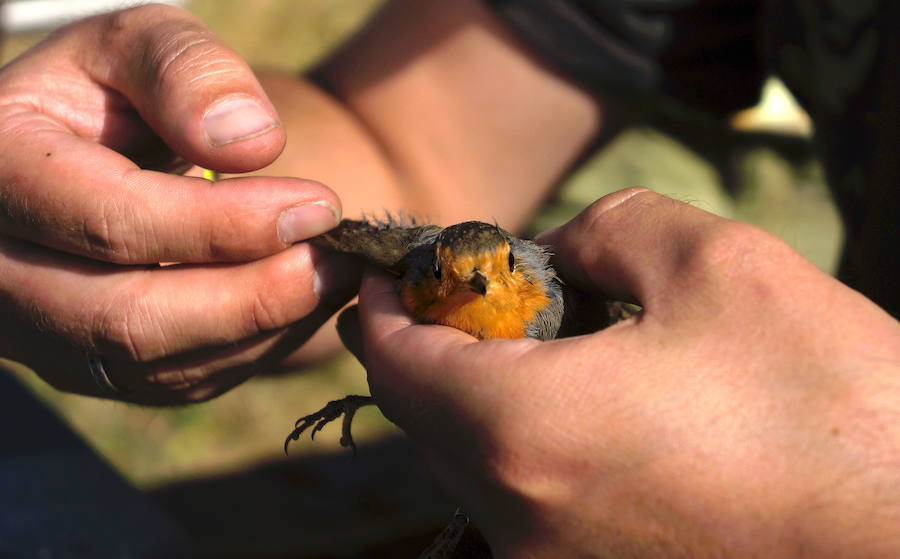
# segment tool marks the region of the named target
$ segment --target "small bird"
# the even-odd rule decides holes
[[[551,265],[549,251],[536,243],[518,238],[494,224],[469,221],[446,227],[405,223],[389,217],[385,221],[342,220],[336,228],[312,240],[314,245],[327,250],[358,255],[370,263],[399,277],[399,293],[404,306],[418,321],[455,327],[479,339],[527,337],[548,340],[586,330],[599,329],[631,315],[631,310],[622,303],[608,301],[605,313],[594,314],[591,325],[575,319],[573,311],[579,304],[580,294],[564,285]],[[450,523],[419,557],[429,559],[453,557],[491,557],[489,546],[465,514],[458,510]],[[356,450],[351,434],[351,425],[355,412],[361,407],[374,404],[371,396],[352,395],[330,402],[319,411],[300,418],[284,443],[285,454],[289,444],[312,426],[311,437],[327,424],[344,415],[340,444]]]
[[[343,220],[332,230],[312,240],[315,246],[328,250],[355,255],[400,278],[400,297],[405,307],[418,321],[455,327],[479,339],[527,337],[548,340],[590,329],[599,329],[630,315],[629,308],[611,301],[606,312],[594,317],[598,321],[587,326],[572,316],[579,294],[563,285],[550,263],[550,251],[532,241],[517,238],[497,225],[474,221],[468,221],[443,228],[435,225],[420,225],[411,220],[407,222],[389,216],[384,220]],[[286,454],[289,443],[313,425],[312,437],[327,424],[344,415],[341,444],[355,449],[350,428],[354,414],[361,407],[375,404],[370,396],[352,395],[330,402],[318,412],[299,418],[284,444]]]

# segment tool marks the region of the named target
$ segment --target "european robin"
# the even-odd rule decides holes
[[[587,329],[598,329],[629,315],[629,309],[611,301],[595,323],[587,326],[576,321],[572,312],[578,305],[572,302],[580,295],[565,287],[550,264],[550,254],[547,249],[531,241],[518,238],[496,225],[474,221],[469,221],[446,227],[401,222],[389,216],[385,221],[343,219],[337,227],[311,241],[318,247],[344,253],[354,254],[400,278],[400,295],[405,308],[419,321],[456,327],[479,339],[528,337],[545,340]],[[372,397],[353,395],[333,401],[317,412],[300,418],[285,442],[285,453],[291,440],[297,440],[304,431],[313,425],[312,436],[328,423],[344,415],[341,444],[355,449],[350,429],[353,416],[360,407],[373,404]]]
[[[600,328],[630,315],[629,309],[621,303],[607,302],[605,313],[592,315],[598,322],[580,325],[572,312],[577,306],[578,293],[565,287],[550,264],[550,254],[547,249],[531,241],[518,238],[496,225],[473,221],[465,222],[443,228],[433,225],[401,224],[389,217],[385,222],[343,220],[335,229],[311,241],[320,248],[357,255],[400,278],[400,297],[406,309],[419,321],[456,327],[479,339],[528,337],[549,340],[568,333]],[[458,510],[452,521],[419,557],[491,557],[489,548],[477,529],[471,526],[466,515]],[[317,412],[300,418],[285,442],[285,453],[291,440],[297,440],[304,431],[313,425],[312,436],[325,425],[343,415],[341,444],[355,449],[351,433],[351,422],[358,408],[375,403],[370,396],[351,395],[331,402]]]

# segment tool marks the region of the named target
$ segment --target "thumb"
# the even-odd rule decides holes
[[[726,259],[739,265],[742,251],[761,251],[778,243],[774,237],[751,226],[722,218],[689,205],[642,188],[630,188],[610,194],[596,201],[568,223],[539,235],[537,242],[551,246],[554,253],[554,266],[567,284],[592,293],[602,292],[622,300],[635,300],[646,308],[661,301],[667,294],[678,293],[679,301],[684,302],[688,296],[702,297],[704,289],[723,275],[711,272],[713,267],[719,270]]]
[[[64,34],[64,39],[73,42],[69,47],[93,80],[116,90],[125,96],[141,117],[172,150],[194,164],[224,172],[244,172],[261,168],[275,159],[283,149],[285,137],[275,110],[247,64],[232,50],[220,42],[200,20],[183,9],[162,5],[149,5],[98,16],[75,24],[89,27],[86,32]]]
[[[495,407],[492,399],[529,381],[529,376],[521,374],[526,354],[541,343],[532,339],[498,340],[479,341],[462,331],[447,326],[420,324],[404,309],[394,283],[384,275],[370,271],[364,277],[360,289],[358,314],[370,389],[384,415],[417,440],[457,441],[452,432],[471,422],[473,430]]]

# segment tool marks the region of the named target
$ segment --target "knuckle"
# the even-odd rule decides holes
[[[86,251],[92,256],[110,262],[120,264],[129,264],[136,263],[146,251],[144,247],[138,247],[134,239],[144,239],[144,235],[135,235],[134,220],[131,212],[122,210],[122,206],[118,205],[114,206],[111,200],[102,201],[94,211],[88,212],[82,219],[80,225],[81,229],[80,234],[86,246]]]
[[[797,256],[790,247],[773,235],[748,224],[732,221],[722,221],[701,233],[692,243],[689,239],[686,244],[676,255],[677,260],[674,267],[675,281],[689,287],[693,292],[710,294],[706,301],[726,300],[731,301],[756,300],[760,305],[765,300],[777,300],[778,286],[784,264]],[[709,312],[715,312],[715,305],[709,305]]]
[[[98,17],[103,19],[104,32],[107,38],[132,41],[136,30],[148,29],[162,22],[177,21],[200,21],[183,8],[169,4],[157,3],[149,3],[109,12]]]
[[[236,57],[230,54],[230,50],[219,43],[212,32],[203,22],[182,8],[158,4],[151,4],[120,11],[109,15],[105,27],[107,38],[104,44],[119,45],[139,54],[136,58],[139,62],[133,67],[125,69],[139,83],[151,91],[158,91],[184,83],[194,84],[204,76],[238,71]]]
[[[4,98],[0,100],[0,144],[4,151],[34,136],[35,132],[35,108],[26,100],[15,100]],[[9,85],[9,79],[5,82]]]
[[[258,216],[250,214],[247,210],[241,211],[218,211],[215,219],[209,222],[204,228],[204,235],[205,249],[209,256],[216,260],[234,259],[236,257],[258,257],[257,247],[245,242],[239,247],[235,247],[235,239],[245,239],[255,223],[259,222]]]
[[[280,299],[276,294],[274,290],[266,290],[255,293],[248,306],[248,319],[253,328],[257,331],[264,332],[288,325],[289,320],[285,312],[286,305]]]
[[[165,91],[185,84],[196,89],[204,87],[207,79],[213,76],[224,81],[239,73],[242,69],[236,58],[227,48],[220,44],[211,31],[199,22],[192,22],[186,25],[182,21],[177,25],[167,26],[162,32],[160,37],[146,44],[144,53],[145,79],[153,79],[152,87],[157,90]]]
[[[667,199],[643,188],[633,187],[603,197],[593,202],[579,214],[575,221],[582,227],[592,232],[601,232],[606,228],[613,224],[610,214],[610,210],[619,206],[625,210],[618,213],[625,215],[633,215],[641,213],[644,208],[655,204],[668,203]]]
[[[156,80],[157,88],[165,89],[184,82],[191,83],[202,81],[205,76],[216,74],[226,74],[235,72],[232,61],[224,56],[220,47],[209,31],[197,29],[182,29],[174,30],[164,43],[158,44],[156,49],[151,52],[150,65]]]
[[[149,300],[133,292],[125,292],[124,294],[107,298],[99,307],[94,316],[91,329],[94,337],[93,343],[103,355],[112,357],[119,356],[134,362],[148,362],[164,354],[165,344],[164,331],[159,328],[153,317],[158,316]]]
[[[103,43],[115,47],[123,47],[129,44],[133,49],[136,44],[152,42],[152,38],[157,30],[172,25],[172,22],[189,21],[193,19],[189,12],[179,7],[163,4],[147,4],[110,12],[97,17],[101,20],[100,26]]]
[[[586,208],[573,220],[572,225],[586,230],[591,233],[595,233],[604,225],[606,216],[604,216],[607,210],[601,199],[593,202]]]
[[[731,270],[740,269],[757,264],[760,258],[773,243],[770,235],[753,226],[735,221],[721,221],[705,229],[678,252],[678,269],[691,274],[704,274],[726,269]]]
[[[124,248],[116,243],[110,233],[110,222],[104,217],[96,216],[98,217],[83,217],[81,224],[81,229],[80,233],[86,245],[89,253],[107,261],[116,262],[122,260],[121,254]]]

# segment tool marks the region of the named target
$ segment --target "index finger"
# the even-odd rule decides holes
[[[234,261],[262,257],[333,228],[340,219],[340,201],[334,192],[317,182],[292,178],[241,177],[212,183],[201,178],[172,175],[140,169],[122,156],[95,143],[60,132],[38,132],[30,135],[27,143],[14,138],[0,139],[0,175],[10,181],[0,187],[0,233],[76,255],[122,264],[143,264],[169,261],[186,262]]]
[[[422,423],[422,414],[439,414],[444,417],[477,417],[493,407],[490,402],[478,400],[478,387],[488,383],[496,386],[480,393],[488,399],[503,382],[503,370],[541,342],[531,339],[481,341],[453,327],[418,323],[403,307],[393,282],[383,275],[370,272],[365,275],[360,289],[359,312],[369,383],[373,395],[386,416],[409,432],[417,433],[430,422]],[[497,371],[497,376],[486,375],[484,371]]]

